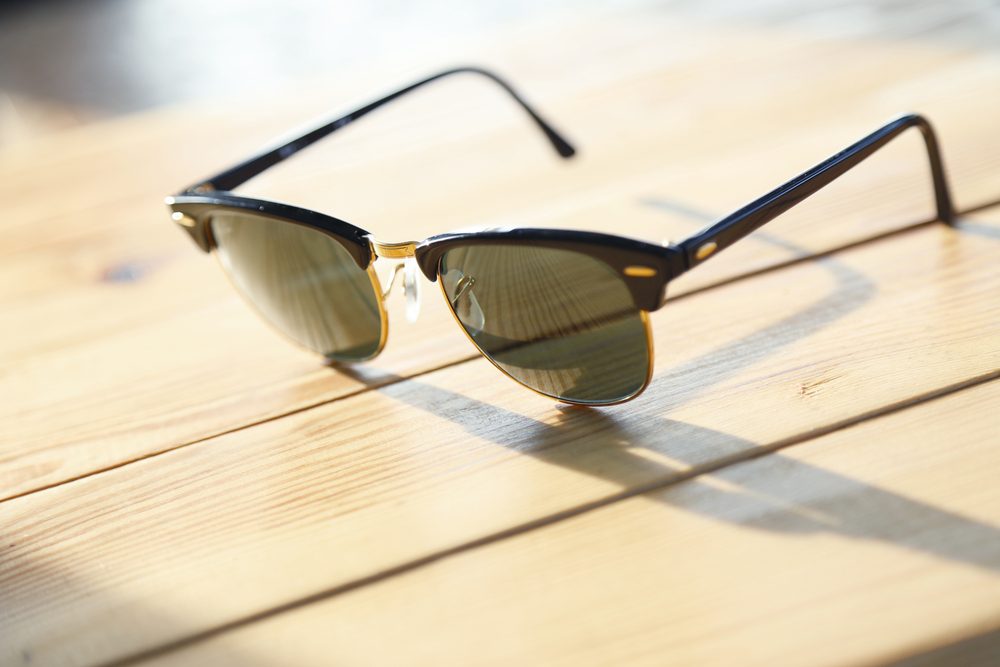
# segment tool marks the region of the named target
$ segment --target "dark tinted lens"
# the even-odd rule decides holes
[[[212,216],[211,228],[221,262],[237,288],[268,321],[293,340],[331,359],[353,361],[369,358],[381,349],[383,323],[379,296],[367,271],[359,267],[344,247],[332,237],[304,226],[240,212],[219,211]]]
[[[645,320],[620,276],[609,265],[581,253],[527,245],[503,245],[481,244],[452,249],[443,254],[439,275],[447,298],[463,327],[485,355],[518,381],[544,394],[574,402],[599,404],[615,402],[635,396],[645,385],[651,363]]]

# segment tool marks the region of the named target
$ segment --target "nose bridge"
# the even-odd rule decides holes
[[[402,259],[415,257],[415,248],[417,244],[415,241],[409,241],[389,243],[384,243],[371,238],[371,244],[373,252],[376,257],[390,259]]]

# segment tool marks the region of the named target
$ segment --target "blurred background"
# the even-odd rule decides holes
[[[121,114],[200,99],[289,94],[304,83],[332,74],[349,76],[361,69],[371,71],[381,64],[450,59],[465,52],[487,36],[596,2],[589,0],[514,0],[475,2],[380,0],[373,2],[233,0],[7,0],[0,5],[0,141],[10,143],[48,131]]]
[[[42,248],[73,248],[56,263],[87,275],[135,277],[155,266],[194,261],[183,238],[163,222],[163,197],[317,121],[338,115],[410,81],[455,64],[482,64],[505,76],[580,149],[572,163],[560,162],[494,87],[460,76],[435,85],[433,90],[399,100],[369,119],[254,179],[241,192],[329,212],[388,238],[417,238],[468,226],[541,225],[616,231],[660,241],[679,238],[767,191],[903,111],[929,115],[939,133],[958,207],[965,208],[1000,199],[1000,133],[996,132],[1000,86],[1000,0],[492,0],[468,2],[457,0],[286,0],[0,0],[0,168],[7,167],[0,185],[7,256]],[[847,233],[867,238],[877,230],[927,219],[932,213],[924,150],[915,132],[894,142],[866,164],[768,227],[801,244],[787,253],[817,251]],[[757,234],[704,274],[763,266],[776,250]],[[108,243],[119,243],[130,259],[116,257]]]
[[[276,2],[261,0],[0,0],[0,148],[41,134],[123,114],[197,100],[276,97],[301,93],[302,85],[332,76],[357,78],[362,72],[397,71],[405,64],[414,70],[459,61],[482,45],[525,30],[548,30],[558,43],[560,26],[582,13],[614,12],[640,6],[710,24],[752,23],[784,26],[821,36],[850,37],[873,36],[944,42],[967,48],[1000,49],[1000,4],[994,0],[878,0],[874,2],[757,0],[492,0],[485,2],[378,0],[371,2],[304,0]],[[390,78],[371,85],[373,91],[395,82]]]

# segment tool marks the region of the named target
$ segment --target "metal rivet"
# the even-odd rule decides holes
[[[716,242],[711,241],[702,245],[696,250],[695,257],[697,260],[701,260],[705,259],[711,255],[717,250],[718,246]]]
[[[623,271],[624,275],[632,277],[642,277],[646,278],[655,276],[657,273],[656,269],[651,267],[635,265],[635,266],[626,266]]]
[[[188,227],[194,227],[198,224],[196,220],[180,212],[173,212],[171,216],[172,220],[177,223],[183,226]]]

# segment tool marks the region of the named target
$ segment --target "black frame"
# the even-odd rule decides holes
[[[268,149],[214,176],[184,190],[183,194],[211,191],[229,191],[312,144],[397,98],[434,81],[457,74],[475,74],[489,79],[504,89],[528,115],[545,135],[559,155],[564,158],[571,158],[576,150],[548,123],[506,82],[494,73],[478,67],[466,66],[445,70],[404,87],[382,97],[356,110],[326,122],[289,141]]]
[[[450,248],[475,244],[531,244],[576,251],[601,260],[621,273],[640,309],[653,312],[663,305],[669,282],[723,250],[822,189],[908,129],[919,128],[925,142],[935,196],[937,219],[951,225],[956,219],[938,143],[932,127],[925,117],[913,113],[901,116],[805,172],[678,243],[665,246],[616,235],[570,230],[522,228],[439,234],[418,243],[388,244],[408,247],[428,280],[436,281],[441,257]],[[239,209],[310,227],[331,235],[347,249],[360,267],[366,270],[376,258],[378,245],[371,233],[335,217],[286,204],[242,197],[229,191],[304,148],[383,105],[423,85],[454,74],[467,73],[484,76],[504,89],[529,115],[562,158],[571,158],[576,150],[508,84],[492,72],[476,67],[461,67],[440,72],[387,95],[352,112],[325,123],[288,142],[269,149],[187,189],[167,201],[175,220],[182,224],[200,248],[208,253],[213,247],[209,222],[213,209]]]

